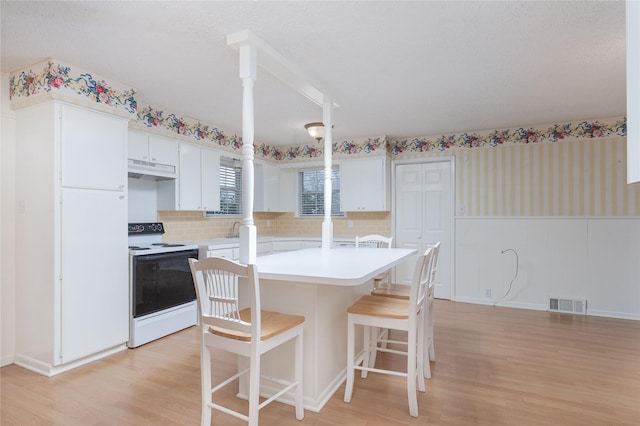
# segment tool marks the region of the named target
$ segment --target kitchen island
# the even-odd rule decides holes
[[[305,316],[303,348],[304,356],[304,408],[318,413],[346,378],[347,324],[347,308],[361,296],[371,292],[373,277],[413,257],[417,250],[410,249],[388,249],[340,247],[327,250],[313,248],[272,254],[258,257],[257,262],[260,285],[262,309]],[[262,356],[262,374],[292,379],[293,343],[289,342]],[[273,394],[273,389],[265,388],[266,382],[260,392],[264,394]],[[281,401],[292,404],[292,400],[285,396]],[[240,395],[244,394],[245,385],[241,382]]]

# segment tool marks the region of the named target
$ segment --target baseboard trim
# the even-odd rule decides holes
[[[547,306],[543,304],[538,304],[522,303],[506,301],[498,301],[486,298],[479,298],[457,297],[451,300],[454,302],[468,303],[494,306],[499,307],[504,307],[543,311],[548,311]],[[586,314],[588,316],[608,317],[609,318],[632,320],[640,320],[640,315],[621,312],[612,311],[596,310],[588,308]]]
[[[13,363],[21,367],[42,375],[49,377],[62,373],[98,360],[128,349],[125,343],[93,355],[65,364],[58,366],[54,366],[48,363],[20,354],[15,354]]]

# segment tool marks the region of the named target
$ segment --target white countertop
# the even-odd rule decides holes
[[[192,241],[180,241],[180,243],[193,245],[193,244],[197,245],[201,248],[212,250],[215,249],[234,248],[239,246],[239,238],[217,238],[213,239]],[[265,243],[277,241],[321,241],[321,236],[283,236],[257,236],[257,243]],[[334,237],[334,242],[350,242],[354,241],[355,237]]]
[[[270,254],[262,256],[257,258],[258,272],[260,279],[278,280],[344,286],[356,286],[364,283],[381,273],[406,260],[418,251],[414,249],[393,248],[389,249],[371,248],[355,248],[339,247],[324,251],[320,248],[314,248]]]

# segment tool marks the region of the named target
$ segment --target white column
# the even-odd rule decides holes
[[[242,150],[243,218],[240,230],[240,244],[239,259],[240,263],[247,264],[256,262],[257,242],[257,230],[254,224],[253,215],[254,189],[254,104],[253,88],[257,75],[257,55],[255,47],[248,45],[239,48],[240,60],[240,76],[243,86],[242,125]]]
[[[333,243],[333,225],[331,217],[332,199],[332,181],[331,181],[332,167],[332,102],[325,100],[323,104],[324,146],[324,220],[322,224],[322,249],[326,250],[330,249]]]

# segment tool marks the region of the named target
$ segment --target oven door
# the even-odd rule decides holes
[[[153,254],[133,256],[131,273],[132,317],[136,318],[196,300],[196,296],[188,259],[193,258],[198,258],[198,249]]]

